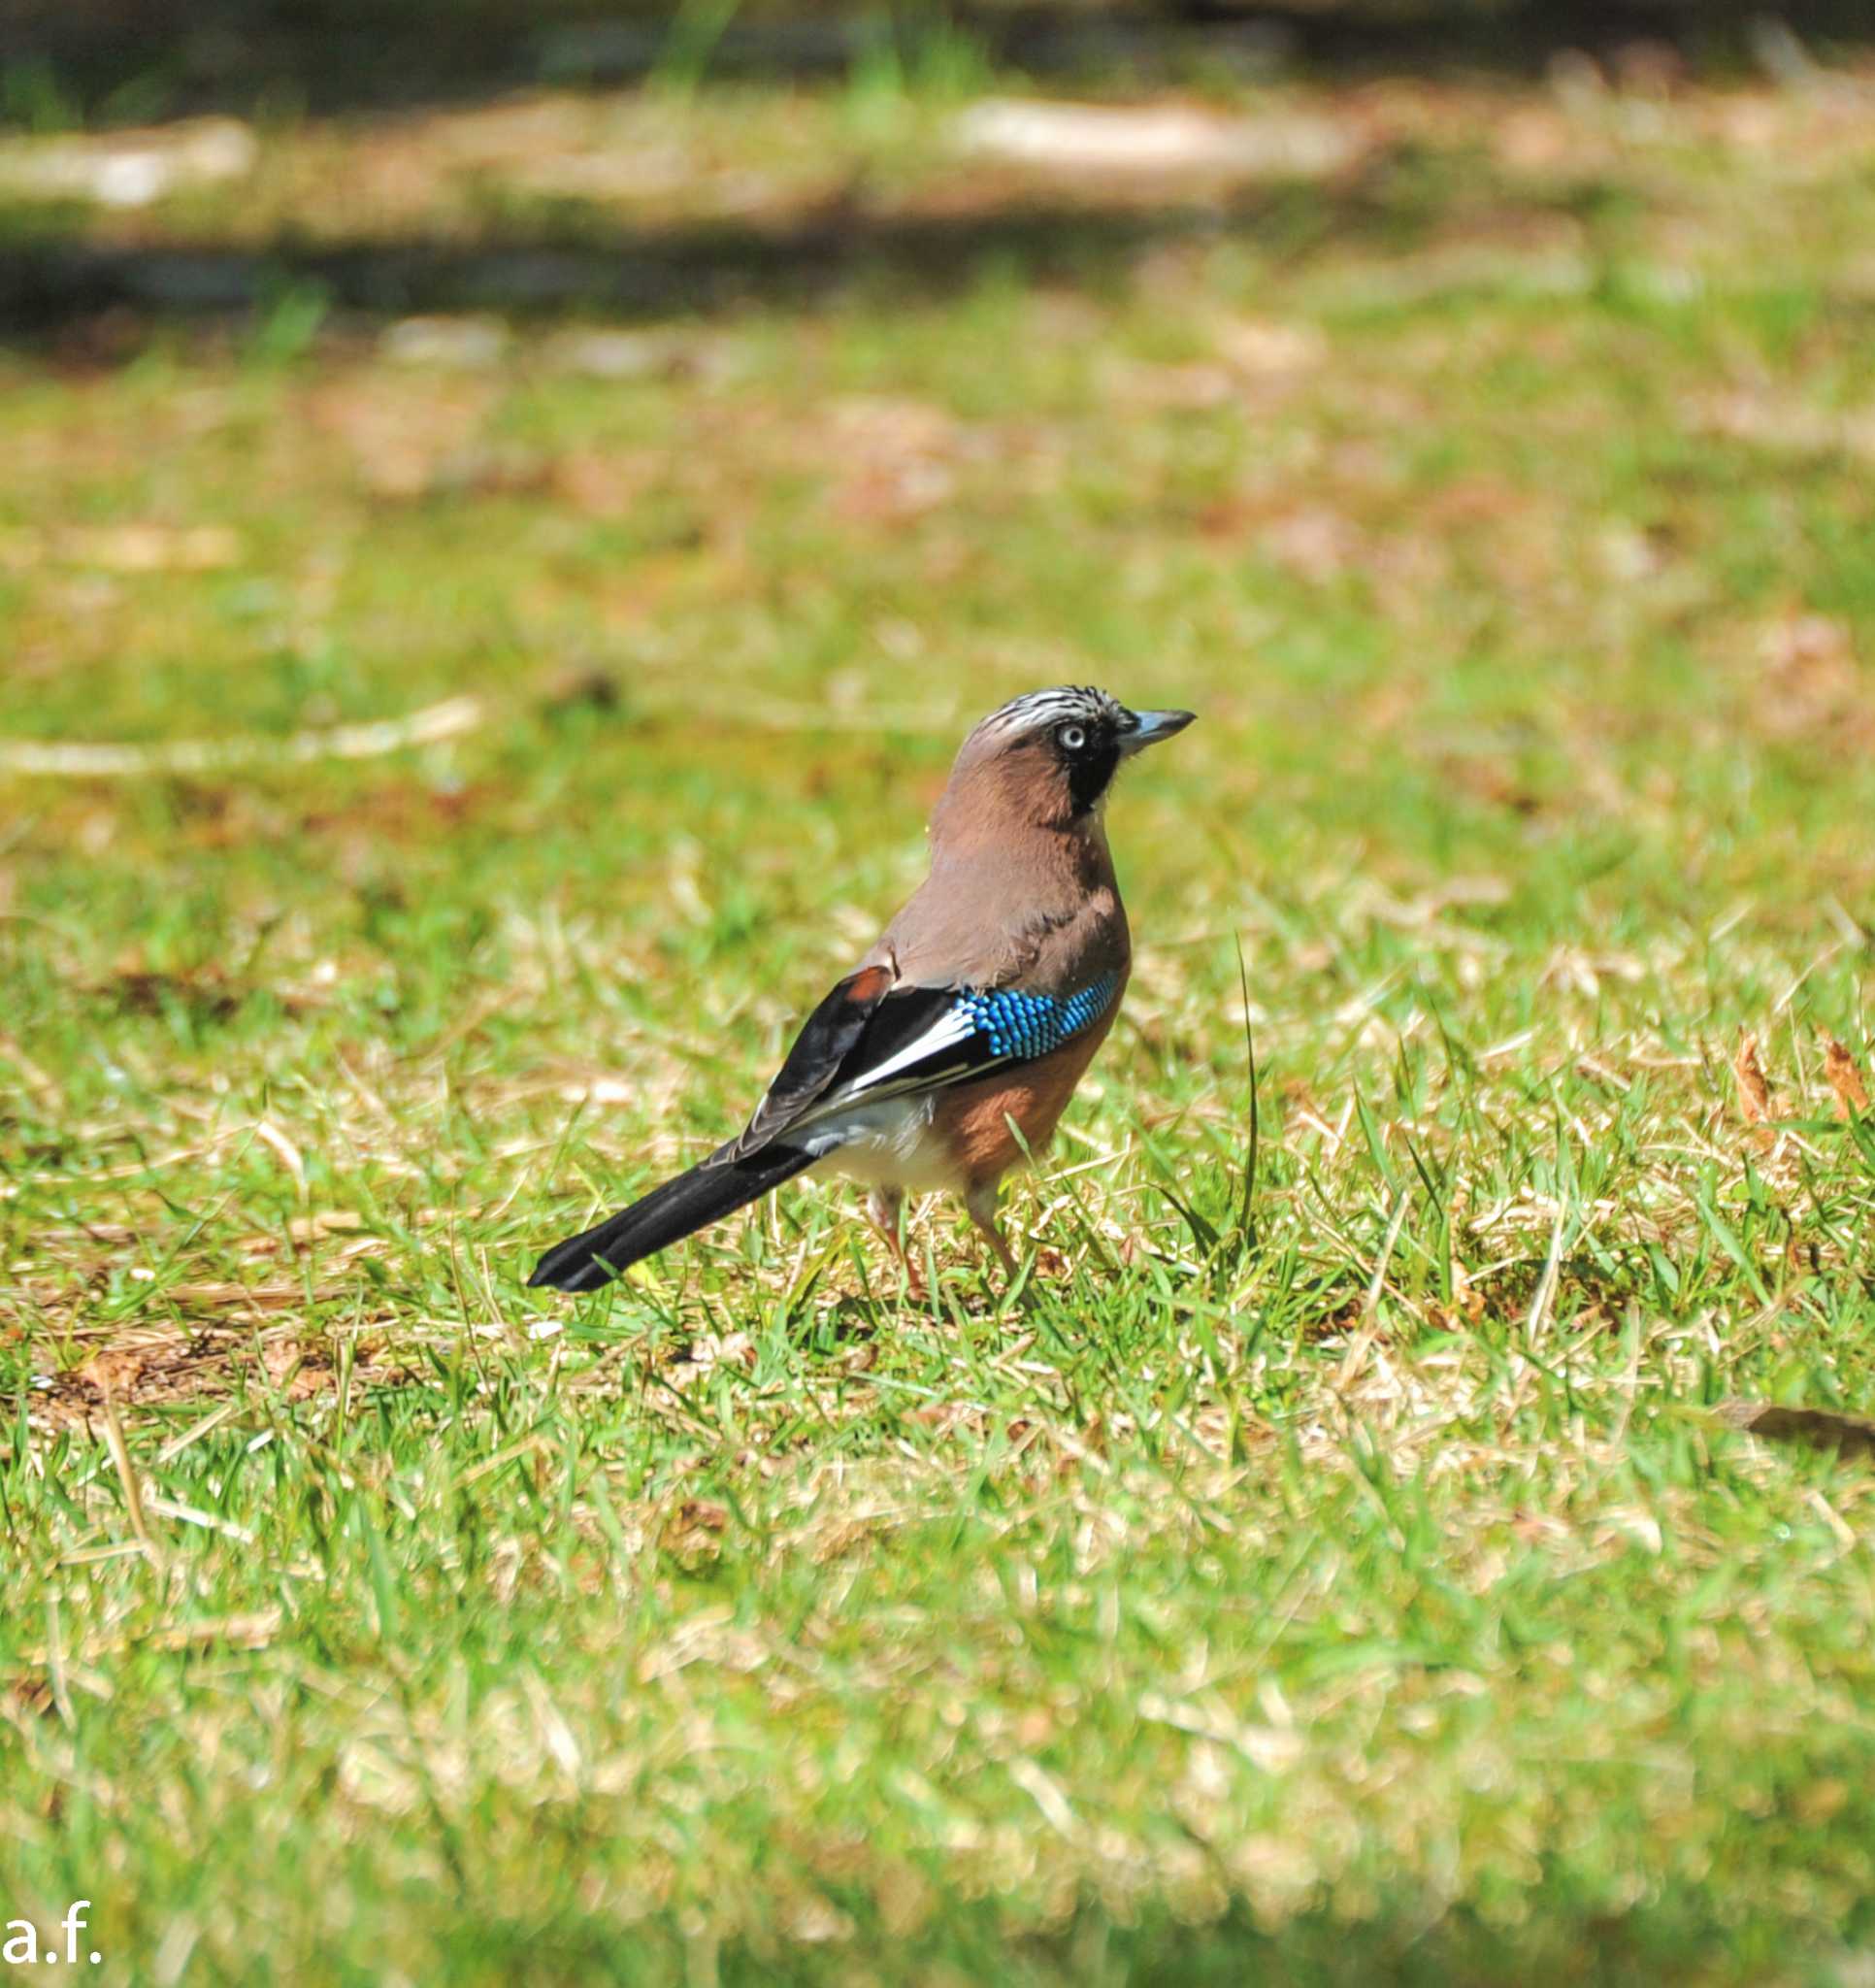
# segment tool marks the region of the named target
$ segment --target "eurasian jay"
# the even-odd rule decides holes
[[[931,873],[863,961],[814,1010],[744,1130],[688,1171],[543,1255],[529,1283],[580,1293],[813,1168],[840,1171],[870,1186],[869,1212],[910,1274],[898,1222],[905,1190],[961,1190],[969,1214],[1013,1276],[1018,1264],[993,1219],[1001,1176],[1046,1145],[1072,1091],[1114,1020],[1131,966],[1130,934],[1103,828],[1103,803],[1120,763],[1191,723],[1188,711],[1133,712],[1100,689],[1063,686],[1019,697],[983,719],[966,739],[930,823]]]

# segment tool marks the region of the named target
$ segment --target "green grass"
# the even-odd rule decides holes
[[[1875,805],[1869,150],[1858,117],[1751,89],[1589,103],[1451,85],[1251,99],[1381,128],[1360,170],[1335,182],[1003,225],[1063,197],[950,161],[916,93],[700,91],[624,107],[689,149],[664,226],[752,202],[782,221],[848,168],[872,217],[837,280],[751,280],[737,302],[674,317],[675,354],[622,381],[568,371],[557,318],[521,315],[492,370],[396,366],[344,297],[241,324],[120,323],[0,355],[0,741],[147,747],[144,773],[0,779],[0,1917],[52,1922],[84,1896],[108,1979],[143,1982],[1861,1981],[1875,1946],[1875,1483],[1865,1460],[1752,1441],[1711,1412],[1734,1396],[1866,1413],[1875,1404],[1875,1133],[1836,1115],[1823,1039],[1867,1067]],[[803,1187],[575,1305],[520,1285],[539,1248],[721,1137],[753,1103],[797,1021],[918,878],[923,816],[967,724],[1015,691],[1067,679],[1202,716],[1121,787],[1109,815],[1140,954],[1127,1008],[1045,1167],[1005,1203],[1033,1271],[1005,1293],[952,1207],[920,1217],[936,1296],[910,1303],[840,1189]],[[289,122],[267,132],[256,200],[82,224],[103,239],[270,241],[290,301],[294,241],[371,235],[374,195],[452,240],[535,197],[450,178],[447,116],[396,136]],[[292,743],[469,694],[481,721],[444,743],[350,762]],[[1777,1122],[1744,1122],[1732,1058],[1756,1035]],[[891,243],[937,210],[966,217],[922,265]],[[178,742],[232,739],[248,759],[163,771]]]

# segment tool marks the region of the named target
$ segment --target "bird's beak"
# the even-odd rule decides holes
[[[1138,712],[1135,713],[1135,728],[1121,734],[1118,742],[1123,753],[1129,755],[1174,736],[1194,721],[1195,712],[1179,710]]]

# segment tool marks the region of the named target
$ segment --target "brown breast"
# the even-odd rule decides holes
[[[1113,1024],[1125,987],[1123,983],[1101,1017],[1056,1051],[1015,1070],[995,1072],[971,1083],[959,1085],[939,1097],[934,1115],[934,1130],[943,1139],[968,1189],[992,1183],[1028,1155],[1038,1155],[1050,1141],[1061,1116],[1081,1077]]]

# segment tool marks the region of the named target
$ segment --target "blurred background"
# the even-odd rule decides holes
[[[1690,749],[1649,777],[1695,779],[1723,708],[1778,746],[1819,747],[1848,710],[1864,580],[1845,568],[1866,453],[1868,87],[1865,9],[1671,4],[1365,4],[831,8],[716,0],[654,7],[12,3],[0,24],[0,358],[8,399],[0,731],[17,740],[265,737],[421,712],[462,693],[498,700],[417,720],[456,738],[582,707],[749,727],[765,698],[777,738],[820,721],[947,734],[980,706],[1037,679],[1093,673],[1138,696],[1209,691],[1227,720],[1257,718],[1264,791],[1362,813],[1355,770],[1402,788],[1404,834],[1439,845],[1461,810],[1533,813],[1630,780],[1626,756],[1670,709]],[[483,740],[450,760],[449,828],[493,809]],[[1741,485],[1760,465],[1794,473],[1773,495]]]

